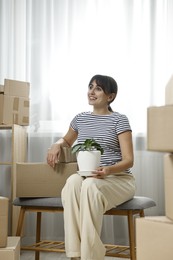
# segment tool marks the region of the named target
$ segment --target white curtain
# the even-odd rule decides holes
[[[91,77],[96,74],[106,74],[115,78],[119,87],[118,95],[113,105],[113,109],[126,114],[130,120],[134,137],[135,159],[134,173],[137,181],[137,194],[152,196],[156,201],[158,206],[149,214],[164,214],[163,172],[162,161],[163,154],[146,151],[146,146],[145,142],[147,122],[147,107],[154,105],[164,105],[165,86],[172,74],[173,62],[173,0],[167,0],[30,0],[0,0],[0,84],[3,84],[5,78],[28,81],[31,85],[30,96],[31,103],[30,114],[30,125],[28,129],[28,161],[45,161],[47,149],[51,143],[64,134],[73,116],[78,112],[91,109],[87,103],[87,86]],[[112,229],[105,220],[103,231],[105,238],[113,238],[114,234],[110,235]],[[115,219],[112,218],[112,226]]]
[[[29,81],[31,85],[31,108],[30,121],[31,127],[30,131],[43,132],[51,130],[64,132],[73,116],[78,112],[89,109],[86,98],[87,86],[90,79],[94,74],[99,73],[111,75],[116,79],[119,86],[119,92],[113,108],[128,115],[130,119],[134,133],[145,132],[146,128],[146,108],[151,105],[163,105],[165,86],[172,74],[173,60],[173,35],[172,30],[173,20],[172,16],[173,10],[173,4],[171,0],[82,0],[0,0],[0,33],[1,37],[0,48],[0,84],[3,84],[4,78],[9,78]]]

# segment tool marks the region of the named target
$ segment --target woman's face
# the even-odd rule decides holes
[[[89,105],[94,105],[92,106],[100,108],[107,107],[108,105],[109,100],[110,102],[110,96],[109,94],[105,94],[102,88],[98,85],[97,84],[95,80],[88,86],[88,99]]]

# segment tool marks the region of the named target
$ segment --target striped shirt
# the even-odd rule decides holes
[[[77,143],[83,143],[87,139],[93,138],[96,142],[100,144],[104,150],[103,156],[102,154],[101,159],[100,166],[112,165],[122,160],[121,150],[119,144],[118,135],[126,131],[132,131],[127,116],[119,113],[118,112],[114,112],[108,115],[96,115],[91,112],[83,112],[76,115],[71,122],[70,125],[71,128],[78,133]],[[124,172],[131,173],[132,170],[128,169]]]

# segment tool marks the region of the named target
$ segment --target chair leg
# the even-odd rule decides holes
[[[141,210],[140,213],[140,217],[145,217],[144,210]]]
[[[19,215],[18,223],[17,227],[16,236],[20,236],[21,237],[23,225],[25,214],[25,209],[21,207]]]
[[[36,232],[36,243],[40,242],[41,234],[41,212],[37,212],[37,217]],[[39,251],[35,251],[35,260],[39,260],[40,252]]]
[[[135,236],[134,225],[134,221],[133,217],[132,210],[129,210],[128,215],[128,224],[129,234],[129,238],[130,254],[131,260],[136,260],[135,244]]]

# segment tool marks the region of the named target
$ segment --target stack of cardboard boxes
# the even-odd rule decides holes
[[[20,237],[9,237],[8,234],[8,215],[9,199],[5,197],[0,197],[0,259],[5,260],[19,260],[20,258]]]
[[[10,125],[13,124],[24,125],[29,125],[29,94],[30,84],[27,82],[19,81],[15,80],[5,79],[4,81],[4,85],[0,85],[0,124]]]
[[[173,259],[172,241],[173,239],[173,75],[165,88],[165,106],[155,107],[149,107],[147,113],[147,144],[148,150],[152,151],[156,151],[165,152],[164,159],[164,177],[165,197],[165,216],[157,216],[141,218],[136,220],[136,236],[137,256],[137,260],[169,260]]]
[[[29,125],[29,98],[30,84],[27,82],[20,81],[8,79],[4,79],[4,85],[0,85],[0,125],[4,125],[1,129],[8,129],[12,128],[12,126],[17,125],[25,126]],[[20,237],[12,236],[8,236],[8,223],[12,216],[8,216],[8,210],[12,197],[10,200],[4,197],[0,197],[0,259],[11,260],[20,260]],[[7,164],[0,161],[0,165]],[[14,157],[16,160],[15,154],[12,155],[13,161]],[[13,146],[15,141],[16,143],[17,140],[13,140]],[[14,180],[14,175],[11,179]],[[13,163],[9,162],[9,165]]]

